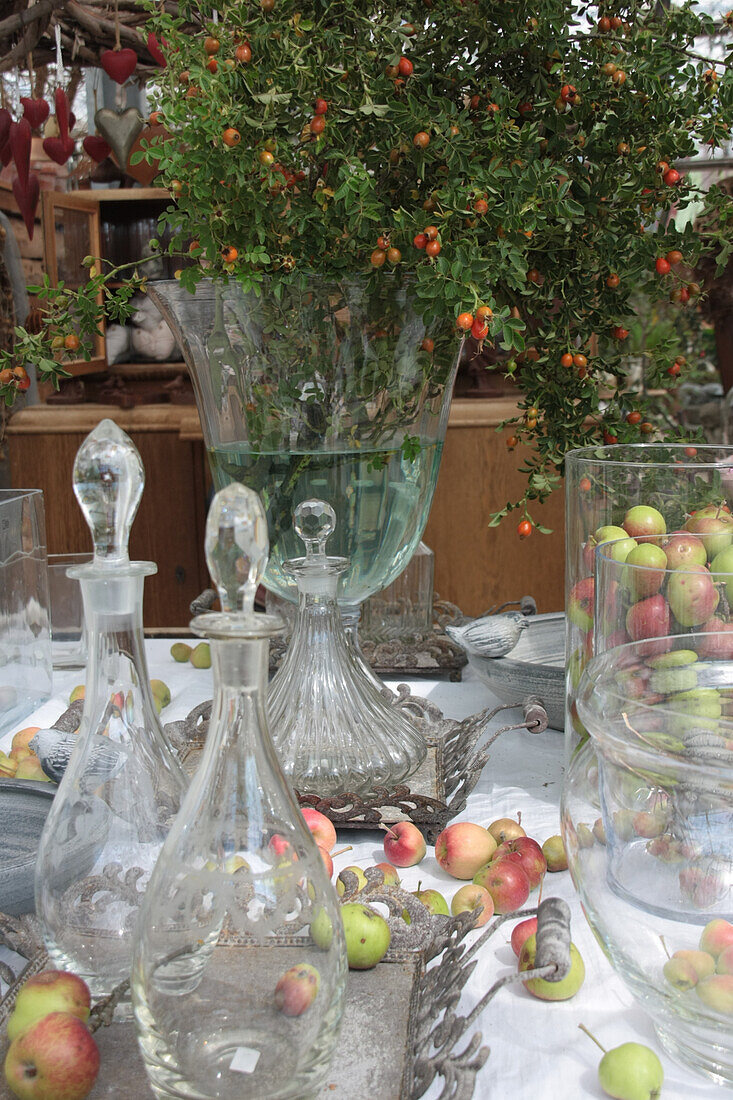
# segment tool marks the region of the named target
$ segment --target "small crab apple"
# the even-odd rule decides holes
[[[351,865],[342,870],[336,880],[336,890],[339,896],[343,896],[346,891],[346,885],[343,876],[345,870],[351,872],[357,877],[357,889],[360,890],[367,885],[367,880],[362,869],[356,865]]]
[[[532,917],[524,920],[515,925],[511,934],[511,947],[516,957],[519,958],[523,945],[530,936],[536,935],[537,929],[537,917]]]
[[[700,938],[699,948],[717,958],[727,948],[733,946],[733,924],[722,918],[715,918],[706,924]]]
[[[426,853],[425,839],[419,829],[409,821],[401,821],[390,827],[383,826],[386,831],[383,847],[388,860],[396,867],[408,867],[416,865],[423,859]]]
[[[274,996],[275,1006],[286,1016],[299,1016],[309,1009],[316,997],[320,986],[320,976],[318,970],[310,964],[303,963],[289,969],[280,977],[275,988]]]
[[[457,879],[472,879],[474,874],[492,858],[497,848],[497,841],[484,827],[468,822],[457,822],[446,827],[436,839],[435,848],[436,859],[442,869]]]
[[[518,813],[516,820],[512,818],[503,818],[497,819],[487,826],[487,830],[495,840],[497,844],[502,844],[506,841],[513,840],[527,835],[521,824],[521,814]]]
[[[519,863],[506,857],[480,869],[473,878],[473,883],[486,889],[492,897],[496,914],[501,914],[514,912],[525,904],[530,892],[530,884],[525,872]]]
[[[571,942],[570,949],[570,969],[567,975],[559,981],[553,982],[540,978],[529,979],[523,983],[526,989],[534,996],[540,999],[553,1001],[566,1000],[575,995],[582,985],[585,977],[585,969],[582,957],[576,946]],[[523,944],[519,958],[518,970],[522,972],[534,969],[537,946],[536,941],[536,935],[530,935]]]
[[[337,841],[336,831],[332,822],[323,814],[311,807],[303,807],[301,811],[307,825],[317,844],[330,852],[334,847]]]
[[[539,844],[530,837],[526,836],[503,842],[496,850],[493,862],[508,857],[515,859],[524,870],[530,884],[530,890],[535,889],[541,882],[547,869],[547,862]]]
[[[468,883],[459,889],[453,897],[451,903],[451,914],[456,916],[463,912],[479,910],[479,914],[475,927],[481,927],[486,924],[494,913],[494,903],[492,897],[486,889],[473,883]]]
[[[552,873],[567,870],[568,866],[567,856],[561,835],[556,835],[547,839],[542,846],[542,852],[545,858],[547,865],[547,870]]]
[[[400,885],[400,879],[397,870],[392,864],[385,862],[380,862],[374,866],[383,873],[384,885]]]

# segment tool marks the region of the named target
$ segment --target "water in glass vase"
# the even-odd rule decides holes
[[[259,493],[266,511],[271,549],[264,582],[271,591],[292,600],[297,600],[297,589],[281,567],[285,560],[302,555],[302,544],[292,528],[294,506],[312,497],[329,502],[334,509],[338,522],[328,553],[350,558],[350,565],[342,578],[340,602],[358,604],[393,581],[404,570],[422,535],[434,492],[443,443],[423,442],[414,460],[405,459],[399,449],[272,453],[256,450],[241,442],[210,449],[209,457],[216,490],[236,480]]]

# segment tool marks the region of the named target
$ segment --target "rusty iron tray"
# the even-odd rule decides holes
[[[428,747],[426,759],[411,779],[410,785],[402,784],[391,789],[378,787],[369,795],[346,793],[328,797],[297,792],[301,806],[312,806],[330,818],[338,829],[373,829],[407,819],[422,829],[428,842],[433,844],[450,819],[463,811],[489,757],[491,747],[498,737],[510,731],[524,729],[538,735],[548,727],[546,711],[538,698],[530,696],[521,704],[504,704],[484,710],[461,721],[445,718],[439,708],[422,697],[412,695],[408,687],[400,683],[395,694],[385,687],[384,695],[394,707],[402,710],[423,733]],[[170,742],[180,754],[187,771],[192,774],[196,769],[207,733],[211,707],[210,700],[196,706],[184,720],[166,724],[165,730]],[[519,720],[489,732],[489,727],[499,713],[520,709]]]

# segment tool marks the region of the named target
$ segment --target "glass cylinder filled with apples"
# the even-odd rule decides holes
[[[710,512],[706,507],[688,517],[684,529],[661,536],[641,536],[604,543],[596,548],[595,579],[594,649],[596,655],[628,642],[649,640],[649,652],[655,648],[652,640],[670,635],[679,636],[681,645],[685,635],[694,631],[710,637],[701,638],[698,649],[700,658],[733,656],[733,516],[721,506],[714,533],[692,533],[706,525]]]
[[[713,560],[733,542],[733,448],[685,443],[622,445],[582,448],[566,455],[566,744],[568,759],[574,746],[588,735],[577,712],[577,693],[582,671],[595,652],[596,548],[614,542],[607,555],[615,555],[624,566],[628,554],[643,559],[634,563],[652,569],[669,568],[651,549],[653,543],[679,534],[675,554],[682,561],[686,536],[692,536],[705,547],[706,560],[697,562],[710,574]],[[719,573],[733,571],[733,549],[730,564],[720,559],[716,563]],[[618,642],[611,631],[602,646]],[[665,634],[676,629],[671,622]]]
[[[729,632],[709,630],[642,640],[615,647],[591,659],[582,675],[577,698],[579,716],[591,736],[575,752],[567,771],[561,811],[562,829],[570,870],[588,921],[616,971],[651,1018],[664,1047],[676,1058],[720,1083],[733,1084],[733,722],[729,708],[733,695],[733,662],[727,652]]]

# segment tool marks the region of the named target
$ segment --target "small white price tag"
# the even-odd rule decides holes
[[[238,1047],[230,1064],[231,1071],[249,1074],[255,1071],[261,1053],[256,1049],[245,1047]]]

